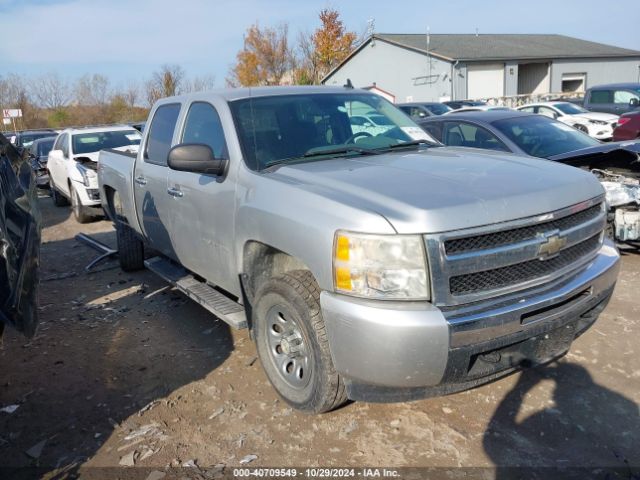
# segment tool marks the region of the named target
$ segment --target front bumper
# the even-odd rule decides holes
[[[590,136],[599,140],[611,140],[613,137],[613,129],[611,124],[606,125],[590,124],[587,127],[589,132],[589,136]]]
[[[572,341],[594,322],[611,297],[619,269],[619,254],[611,242],[607,239],[596,258],[578,272],[553,284],[499,299],[493,302],[442,311],[427,302],[392,302],[364,300],[326,292],[321,293],[321,304],[333,361],[337,371],[344,377],[349,397],[354,400],[377,401],[403,401],[451,393],[469,388],[499,378],[527,365],[545,363],[566,353]]]
[[[84,183],[74,180],[73,184],[75,190],[78,194],[80,201],[81,205],[87,207],[93,207],[97,208],[101,207],[101,203],[100,192],[98,187],[97,182],[92,182],[89,187],[86,187]]]

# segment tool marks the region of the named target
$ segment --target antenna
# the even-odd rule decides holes
[[[367,22],[366,38],[372,39],[371,40],[371,46],[374,46],[375,20],[372,16]]]

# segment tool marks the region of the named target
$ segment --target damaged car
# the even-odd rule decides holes
[[[608,233],[618,241],[640,246],[640,142],[635,141],[603,143],[566,124],[542,115],[506,110],[467,113],[454,113],[441,117],[433,117],[420,122],[421,128],[445,145],[487,149],[537,157],[560,162],[590,171],[600,180],[606,192],[608,208]]]
[[[6,324],[31,337],[35,333],[38,322],[38,312],[37,307],[39,275],[40,218],[37,202],[37,188],[34,175],[29,163],[27,155],[19,155],[17,149],[0,133],[0,338]]]

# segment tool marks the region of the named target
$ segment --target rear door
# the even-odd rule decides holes
[[[167,182],[168,172],[167,161],[168,153],[173,143],[176,126],[181,107],[181,103],[171,103],[158,106],[153,115],[148,134],[141,146],[143,153],[140,161],[136,161],[134,170],[133,187],[137,217],[143,233],[148,242],[153,248],[170,257],[175,259],[176,255],[170,236],[170,222],[172,199],[167,192]]]
[[[171,211],[171,239],[177,258],[182,265],[229,291],[237,290],[237,280],[232,247],[234,243],[234,212],[235,182],[226,175],[219,176],[169,170],[168,186],[171,193],[170,199]],[[216,159],[229,159],[226,138],[218,109],[211,103],[203,101],[196,101],[189,105],[177,143],[186,144],[205,144],[211,147]]]
[[[589,94],[589,100],[588,98],[587,108],[592,111],[610,113],[615,113],[614,96],[613,90],[603,89],[597,90],[591,90]]]

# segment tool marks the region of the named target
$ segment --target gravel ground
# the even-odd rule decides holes
[[[246,331],[235,332],[149,272],[122,273],[111,260],[87,275],[83,268],[97,253],[73,239],[78,232],[87,232],[112,245],[115,239],[110,223],[101,221],[86,225],[76,224],[68,208],[54,208],[50,199],[42,197],[44,224],[42,253],[41,326],[35,338],[28,340],[8,329],[0,355],[0,407],[19,405],[13,413],[0,412],[0,467],[40,466],[49,478],[64,472],[88,477],[100,467],[130,466],[146,468],[114,470],[121,479],[125,472],[145,472],[141,478],[160,478],[167,467],[196,465],[191,471],[210,478],[237,465],[283,467],[323,466],[380,467],[498,467],[480,471],[492,478],[509,466],[564,467],[578,466],[640,468],[640,364],[639,283],[640,254],[624,254],[621,277],[611,303],[594,327],[575,342],[568,356],[546,367],[527,371],[464,393],[410,403],[390,404],[351,403],[330,414],[311,416],[295,412],[279,399],[267,381]]]

